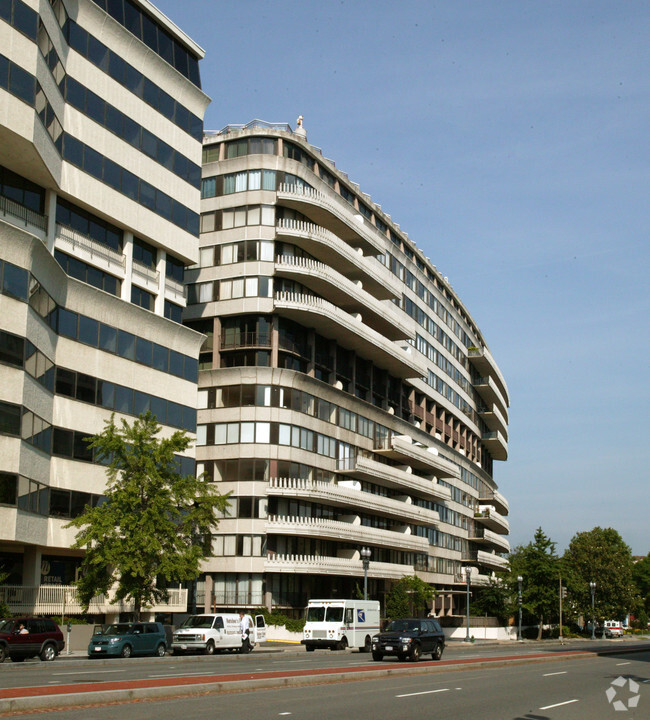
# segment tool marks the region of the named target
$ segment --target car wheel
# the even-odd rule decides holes
[[[380,661],[383,659],[383,655],[381,652],[373,651],[372,653],[372,657],[374,661]]]
[[[341,651],[346,650],[348,646],[348,642],[346,637],[343,637],[338,643],[336,647],[336,649]]]
[[[129,644],[125,644],[122,649],[121,653],[121,657],[124,658],[130,658],[132,654],[132,649],[130,645]]]
[[[40,652],[40,657],[41,661],[53,661],[56,657],[57,653],[55,647],[51,644],[47,644],[43,649],[41,653]]]
[[[204,653],[206,655],[213,655],[215,651],[215,646],[212,640],[209,640],[207,644]]]
[[[0,663],[3,663],[7,656],[6,648],[4,646],[0,646]]]
[[[370,653],[372,648],[372,645],[370,636],[366,636],[365,641],[363,647],[360,648],[360,652],[366,653]]]
[[[412,647],[410,654],[410,659],[414,662],[420,661],[419,660],[421,655],[421,651],[420,646],[417,644]]]
[[[309,652],[313,652],[315,651],[315,647],[310,645],[307,645],[306,647],[306,651]]]
[[[441,644],[437,644],[432,654],[432,660],[437,661],[441,659],[443,651],[443,647]]]
[[[156,655],[159,657],[164,657],[166,653],[166,647],[164,643],[160,643],[157,648],[156,651]]]

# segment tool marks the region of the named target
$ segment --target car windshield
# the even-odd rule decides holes
[[[0,620],[0,631],[3,632],[11,632],[14,622],[13,620],[7,619],[5,620]]]
[[[200,628],[207,629],[211,628],[213,622],[213,618],[209,616],[204,616],[199,615],[190,617],[180,626],[183,628]]]
[[[118,624],[112,624],[105,628],[102,634],[115,636],[130,633],[131,625],[127,623],[120,623]]]
[[[418,630],[420,626],[420,622],[416,620],[395,620],[390,623],[386,630],[390,632],[398,632],[411,631]]]

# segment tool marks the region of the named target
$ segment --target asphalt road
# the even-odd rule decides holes
[[[620,651],[612,655],[567,656],[557,659],[504,666],[498,662],[485,666],[437,666],[436,672],[407,676],[389,676],[376,679],[242,692],[163,700],[152,700],[49,712],[53,720],[126,720],[160,720],[207,716],[237,720],[268,720],[272,718],[289,718],[293,720],[385,720],[440,717],[449,720],[599,720],[610,718],[645,720],[650,716],[650,651],[629,653],[630,644],[621,644]],[[288,668],[300,662],[316,665],[326,659],[295,654],[283,658],[268,656],[270,662],[284,662]],[[352,663],[358,660],[354,654],[333,657],[329,662]],[[51,663],[52,671],[76,671],[70,663]],[[261,660],[262,653],[258,657],[250,656],[240,664],[240,669]],[[155,664],[169,670],[171,658]],[[186,671],[192,664],[197,672],[203,663],[184,663]],[[129,676],[137,661],[132,660],[129,664]],[[622,704],[619,712],[613,705],[617,702]],[[149,661],[139,661],[142,665],[153,666]]]

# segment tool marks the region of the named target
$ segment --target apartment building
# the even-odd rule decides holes
[[[382,600],[395,580],[415,573],[438,589],[435,611],[448,616],[463,610],[465,568],[472,567],[471,584],[487,583],[491,573],[506,566],[509,505],[494,481],[494,462],[507,459],[508,392],[506,383],[468,309],[436,267],[376,203],[308,141],[300,118],[296,128],[256,121],[204,135],[199,264],[188,271],[188,303],[183,322],[207,337],[200,354],[197,453],[198,467],[231,496],[231,513],[222,520],[199,585],[199,602],[208,607],[268,606],[301,609],[309,597],[349,597],[362,588],[366,570],[370,597]],[[371,551],[365,569],[361,549]]]
[[[3,597],[14,612],[61,613],[81,612],[71,591],[81,554],[69,549],[75,534],[63,526],[88,504],[100,503],[105,483],[105,468],[95,463],[84,438],[101,431],[113,411],[119,422],[151,409],[168,434],[179,428],[195,433],[200,336],[180,323],[185,303],[184,266],[197,263],[203,118],[209,100],[200,88],[199,66],[204,51],[146,0],[7,0],[0,7],[0,562],[8,577]],[[177,590],[165,610],[186,610],[186,590]],[[121,610],[99,599],[90,612],[114,614]],[[193,456],[177,458],[183,469],[194,470]]]

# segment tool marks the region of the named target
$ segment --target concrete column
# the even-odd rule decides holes
[[[206,572],[205,579],[205,594],[204,611],[208,613],[212,612],[212,600],[214,584],[214,580],[212,574]]]
[[[213,345],[212,368],[220,368],[220,356],[221,334],[221,321],[219,317],[215,317],[213,321]]]
[[[45,214],[47,215],[48,221],[46,231],[46,237],[47,249],[53,255],[56,235],[56,218],[57,196],[56,192],[48,189],[45,194]]]
[[[271,612],[272,610],[272,592],[268,590],[267,589],[264,593],[264,604],[268,611]]]
[[[30,546],[26,546],[23,557],[22,580],[22,585],[30,587],[38,587],[41,583],[41,572],[42,552],[40,548]]]
[[[125,259],[125,278],[122,283],[121,294],[121,299],[127,302],[131,303],[131,286],[133,259],[133,234],[125,230],[123,238],[123,252]]]
[[[271,361],[270,363],[271,367],[277,368],[279,360],[279,319],[277,315],[272,315],[271,332]]]

